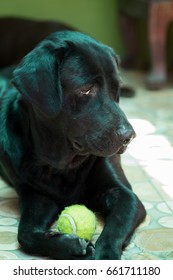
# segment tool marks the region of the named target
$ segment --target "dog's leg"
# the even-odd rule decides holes
[[[118,155],[117,158],[111,162],[111,159],[100,159],[97,164],[95,169],[91,175],[88,182],[92,191],[95,189],[95,195],[92,200],[90,198],[89,206],[98,211],[104,216],[105,220],[105,225],[101,234],[96,243],[96,247],[95,256],[96,259],[120,259],[121,257],[122,250],[127,244],[136,227],[141,223],[145,216],[145,210],[142,204],[135,194],[132,192],[131,187],[125,176],[120,164]]]
[[[79,238],[74,235],[65,234],[61,234],[57,232],[50,232],[49,229],[52,223],[56,218],[57,214],[59,210],[54,200],[48,198],[37,193],[33,193],[33,188],[31,191],[23,186],[20,188],[24,191],[19,194],[20,198],[21,210],[21,218],[19,226],[18,237],[19,242],[24,250],[29,253],[39,255],[44,255],[54,259],[92,259],[94,250],[91,244],[82,239]]]

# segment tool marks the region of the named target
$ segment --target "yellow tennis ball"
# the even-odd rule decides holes
[[[60,232],[66,234],[74,234],[81,238],[88,240],[91,240],[95,232],[96,226],[96,217],[94,213],[85,206],[76,204],[76,205],[69,206],[64,209],[61,213],[58,219],[57,223],[57,227]]]

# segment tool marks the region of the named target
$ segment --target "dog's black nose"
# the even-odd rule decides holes
[[[123,129],[118,131],[117,133],[119,141],[125,146],[127,146],[136,136],[136,134],[134,130],[132,129],[134,128],[129,128],[131,129]]]

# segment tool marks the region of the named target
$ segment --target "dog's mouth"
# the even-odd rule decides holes
[[[102,132],[98,131],[94,133],[89,133],[85,135],[71,139],[70,143],[75,154],[82,156],[82,157],[87,155],[88,154],[97,156],[102,157],[109,157],[114,155],[115,154],[121,154],[125,152],[128,146],[133,139],[136,135],[132,127],[129,125],[130,126],[126,128],[122,128],[118,130],[113,129]]]
[[[82,145],[81,142],[80,142],[76,140],[71,142],[75,156],[73,158],[71,162],[72,165],[75,165],[81,162],[85,161],[85,160],[89,155],[93,155],[103,157],[111,156],[115,154],[120,154],[124,153],[127,148],[128,145],[125,145],[121,144],[114,140],[114,141],[109,139],[105,139],[105,141],[97,141],[99,142],[91,141],[86,141],[86,143]]]
[[[87,140],[88,148],[89,149],[91,154],[102,157],[107,157],[111,156],[115,154],[120,154],[124,153],[127,147],[127,145],[124,145],[117,141],[116,137],[107,137],[103,138],[102,140],[102,138],[97,141],[93,141],[93,140],[88,138]]]
[[[116,153],[119,154],[123,154],[126,150],[128,146],[129,145],[122,145],[118,150]]]
[[[79,166],[85,162],[89,157],[91,155],[105,156],[105,155],[101,155],[99,152],[98,154],[93,152],[94,153],[89,153],[91,154],[87,153],[82,155],[74,155],[74,156],[70,162],[69,166],[68,166],[70,169],[75,168]],[[107,155],[106,156],[110,156],[114,154],[123,154],[125,151],[127,147],[128,146],[123,146],[121,147],[117,150],[112,153],[113,154]]]
[[[57,159],[53,158],[48,157],[50,156],[42,156],[41,161],[45,164],[49,165],[53,168],[61,170],[66,169],[74,169],[80,166],[86,162],[90,157],[91,155],[96,156],[103,157],[112,156],[115,154],[120,154],[124,153],[128,145],[121,145],[115,141],[104,141],[106,142],[101,141],[100,143],[93,142],[95,143],[88,143],[88,145],[81,145],[79,142],[75,141],[74,142],[70,141],[71,143],[71,148],[67,157],[64,157],[57,161]]]
[[[124,153],[127,147],[128,146],[123,146],[110,154],[106,154],[106,155],[102,153],[97,151],[88,153],[87,152],[79,154],[75,153],[66,161],[64,163],[64,161],[57,165],[57,161],[53,160],[51,160],[47,157],[42,158],[42,162],[47,165],[57,170],[69,169],[73,169],[77,168],[82,165],[83,165],[87,162],[91,155],[96,156],[104,157],[107,156],[111,156],[115,154],[120,154]]]

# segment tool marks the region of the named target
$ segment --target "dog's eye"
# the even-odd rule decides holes
[[[82,89],[80,92],[81,95],[89,95],[91,91],[91,89],[86,90]]]
[[[91,85],[93,86],[81,88],[79,92],[79,95],[82,96],[95,96],[97,92],[97,86],[95,85]]]

